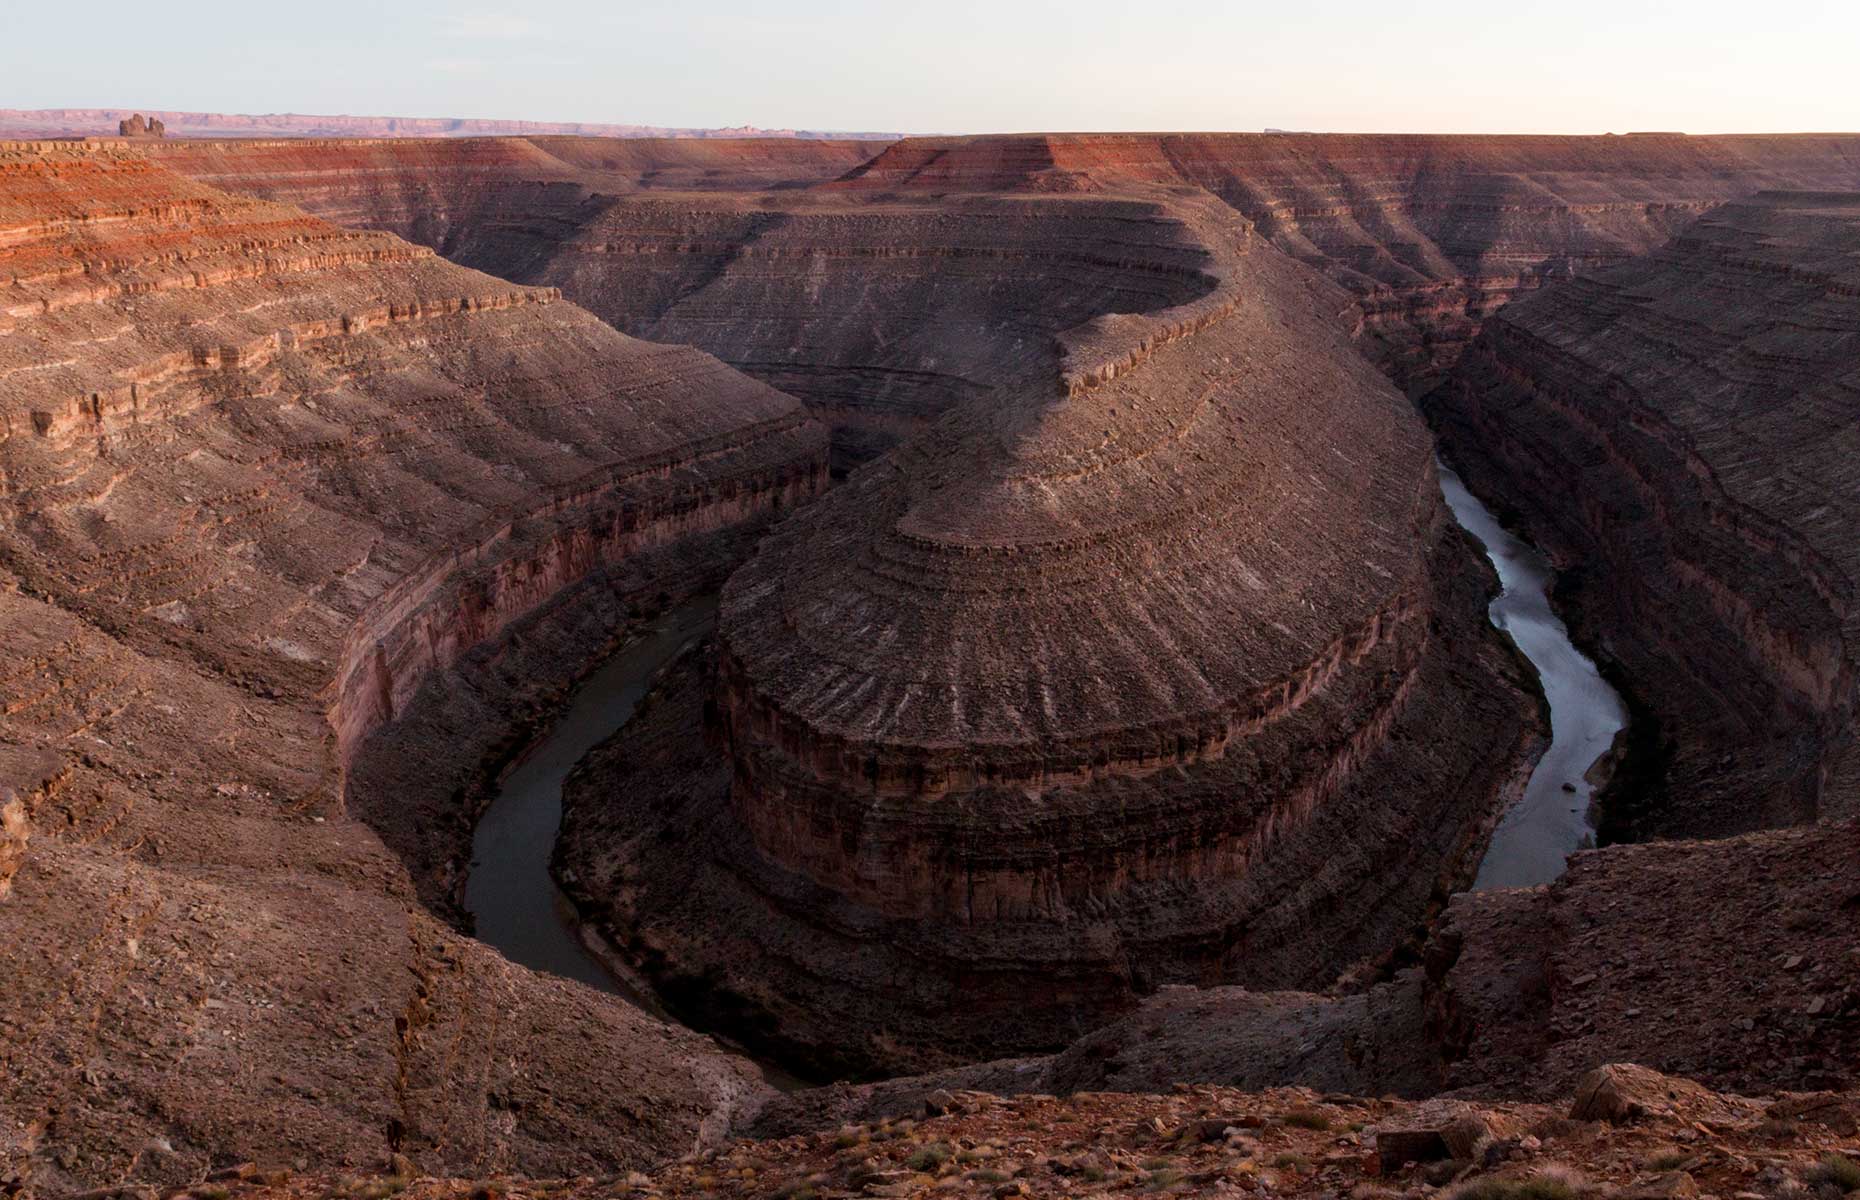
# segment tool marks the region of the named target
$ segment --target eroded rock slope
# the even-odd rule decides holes
[[[518,286],[465,269],[388,234],[346,231],[296,209],[213,190],[120,149],[0,146],[0,693],[0,931],[9,977],[0,994],[0,1134],[42,1188],[140,1178],[191,1178],[223,1154],[364,1161],[396,1148],[432,1164],[493,1163],[556,1171],[637,1162],[686,1149],[764,1087],[743,1063],[607,997],[518,969],[438,922],[419,905],[407,869],[347,807],[346,770],[371,732],[402,714],[423,683],[577,587],[603,591],[610,570],[769,518],[825,483],[825,435],[790,399],[694,350],[637,343],[547,290]],[[481,747],[425,745],[441,763]]]

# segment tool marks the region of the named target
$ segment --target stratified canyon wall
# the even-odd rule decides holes
[[[1221,987],[1163,988],[1129,1016],[1084,1035],[1057,1055],[1008,1059],[865,1084],[844,1083],[784,1095],[754,1114],[744,1128],[758,1138],[916,1115],[956,1098],[974,1108],[974,1090],[999,1094],[1181,1093],[1199,1083],[1256,1089],[1292,1085],[1347,1095],[1457,1096],[1515,1100],[1567,1093],[1600,1063],[1633,1062],[1745,1095],[1799,1092],[1775,1112],[1785,1118],[1851,1100],[1860,1069],[1860,824],[1852,821],[1698,842],[1660,842],[1576,853],[1562,878],[1541,887],[1467,892],[1455,896],[1417,964],[1374,986],[1328,994]]]
[[[424,680],[577,587],[597,588],[647,554],[762,523],[824,486],[826,436],[792,400],[692,349],[634,342],[556,294],[470,272],[396,236],[340,229],[303,211],[210,189],[123,149],[0,145],[0,751],[0,942],[9,948],[0,1005],[0,1108],[39,1189],[62,1190],[126,1177],[189,1180],[226,1155],[366,1164],[395,1149],[435,1167],[594,1171],[682,1152],[764,1090],[753,1071],[703,1038],[663,1025],[613,998],[526,972],[433,919],[417,901],[407,869],[346,806],[345,771],[367,736],[402,713]],[[477,747],[425,745],[442,763]]]
[[[1428,435],[1410,406],[1350,344],[1347,294],[1292,261],[1216,202],[1136,185],[1123,196],[964,202],[934,228],[971,247],[979,227],[999,238],[995,254],[950,254],[947,271],[874,269],[924,285],[951,311],[1065,295],[1047,308],[1074,323],[1053,335],[1026,321],[975,338],[977,391],[773,534],[725,589],[710,692],[689,676],[591,762],[571,787],[564,864],[578,894],[674,999],[810,1066],[871,1071],[1060,1045],[1165,982],[1318,983],[1397,944],[1471,862],[1537,740],[1537,712],[1519,666],[1483,621],[1484,577],[1441,502]],[[722,755],[688,736],[703,708]]]
[[[1521,292],[1653,249],[1707,208],[1766,187],[1860,188],[1860,135],[1711,136],[1647,135],[1612,137],[1271,134],[1081,135],[902,140],[855,173],[845,185],[865,190],[962,191],[977,187],[1088,191],[1132,179],[1205,188],[1248,219],[1279,248],[1332,277],[1357,297],[1366,349],[1413,396],[1425,391],[1452,362],[1484,317]]]
[[[1356,300],[1365,350],[1412,396],[1433,387],[1487,315],[1518,293],[1652,250],[1709,207],[1766,188],[1860,188],[1860,138],[1852,135],[1556,137],[1234,134],[1134,135],[1094,134],[905,139],[896,143],[662,142],[550,139],[414,143],[424,166],[412,182],[386,162],[355,159],[391,151],[237,143],[172,147],[166,160],[215,184],[296,202],[342,223],[392,229],[465,263],[522,282],[553,285],[629,334],[694,344],[800,395],[846,431],[845,413],[873,409],[859,437],[842,437],[843,449],[872,453],[903,410],[940,408],[973,392],[972,330],[956,338],[953,360],[915,330],[917,318],[948,325],[934,290],[902,279],[978,268],[947,261],[1001,253],[993,223],[965,212],[960,196],[1115,194],[1132,184],[1210,192],[1278,247],[1342,284]],[[1003,294],[983,324],[1002,334],[1034,310],[1012,308]],[[661,202],[636,195],[643,189],[735,191],[735,196]],[[1121,240],[1100,230],[1089,252],[1114,259]],[[841,163],[838,184],[821,186],[829,160]],[[618,168],[575,181],[606,161]]]
[[[1575,565],[1566,592],[1581,631],[1615,662],[1637,704],[1642,759],[1607,808],[1608,832],[1618,836],[1713,834],[1855,813],[1855,583],[1860,555],[1854,536],[1860,498],[1860,195],[1776,193],[1719,208],[1655,253],[1509,307],[1491,323],[1429,406],[1474,486],[1503,502],[1560,561]]]

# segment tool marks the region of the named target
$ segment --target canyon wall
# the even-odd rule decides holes
[[[1112,196],[1133,185],[1211,193],[1282,250],[1340,283],[1355,298],[1364,348],[1408,393],[1417,396],[1437,382],[1485,317],[1516,294],[1654,249],[1707,208],[1764,188],[1860,188],[1860,138],[1852,135],[1520,137],[1282,134],[1078,134],[905,139],[893,144],[623,142],[569,138],[423,144],[416,204],[389,170],[356,170],[355,151],[333,142],[291,151],[242,143],[165,151],[177,170],[210,172],[210,182],[297,202],[343,223],[391,229],[477,268],[528,283],[553,285],[628,333],[698,345],[742,369],[800,387],[827,417],[870,407],[887,423],[905,387],[939,409],[966,394],[931,341],[899,344],[940,307],[928,286],[897,293],[905,263],[841,262],[837,247],[878,243],[905,257],[948,238],[954,247],[985,254],[991,241],[962,211],[961,196]],[[640,188],[744,192],[738,196],[641,203]],[[563,161],[585,171],[609,158],[623,165],[577,187],[564,184]],[[870,307],[869,327],[852,336],[808,326],[811,313],[844,325]],[[1092,244],[1100,256],[1121,243],[1113,234]],[[703,151],[713,158],[699,170],[686,157]],[[637,159],[659,157],[668,164],[639,169]],[[468,172],[439,163],[476,162]]]
[[[557,295],[472,272],[389,234],[344,230],[294,208],[211,189],[123,148],[0,143],[0,624],[9,651],[0,673],[0,882],[11,883],[0,916],[10,975],[0,1001],[0,1106],[26,1130],[36,1186],[52,1188],[124,1178],[192,1179],[226,1154],[367,1164],[394,1150],[435,1166],[608,1171],[686,1149],[764,1091],[754,1071],[705,1039],[665,1025],[614,999],[519,969],[432,918],[402,862],[347,807],[346,771],[370,732],[402,715],[424,681],[573,590],[762,523],[825,486],[827,436],[792,400],[692,349],[637,343]],[[410,748],[448,768],[462,747],[434,743]]]
[[[1201,1083],[1256,1089],[1294,1085],[1324,1093],[1520,1100],[1564,1095],[1600,1064],[1632,1062],[1742,1095],[1796,1093],[1779,1115],[1808,1115],[1854,1089],[1860,1056],[1860,910],[1860,824],[1845,822],[1702,842],[1670,842],[1578,852],[1558,882],[1456,895],[1417,963],[1384,982],[1324,994],[1225,987],[1163,988],[1128,1016],[1092,1031],[1054,1055],[1006,1059],[873,1083],[842,1083],[781,1096],[749,1118],[743,1131],[761,1139],[915,1116],[955,1098],[968,1108],[993,1095],[1181,1094]]]
[[[1135,187],[1124,196],[958,206],[1024,238],[1017,253],[967,257],[936,280],[954,309],[964,288],[1017,299],[1037,284],[1102,309],[1049,339],[1026,339],[1025,368],[1005,373],[772,534],[725,588],[712,680],[691,672],[592,761],[570,786],[563,866],[576,894],[676,1002],[813,1068],[871,1071],[1056,1046],[1166,982],[1314,983],[1392,948],[1465,871],[1537,743],[1537,713],[1518,664],[1483,620],[1486,577],[1442,505],[1427,434],[1407,402],[1350,345],[1347,294],[1306,271],[1214,202]],[[1140,315],[1124,308],[1172,260],[1195,262],[1201,285]],[[1131,276],[1067,256],[1073,244],[1115,245]],[[702,712],[724,756],[692,742]]]
[[[867,192],[1025,189],[1089,192],[1132,180],[1203,187],[1239,212],[1284,251],[1336,279],[1358,299],[1367,351],[1414,396],[1427,389],[1452,362],[1483,318],[1520,292],[1653,249],[1700,213],[1719,203],[1767,187],[1860,188],[1860,135],[1816,135],[1583,137],[1294,134],[1082,134],[902,140],[865,164],[839,186]]]
[[[1854,767],[1856,516],[1860,516],[1860,444],[1853,418],[1860,396],[1860,198],[1853,194],[1773,193],[1723,207],[1699,221],[1659,251],[1508,308],[1489,326],[1430,404],[1451,452],[1478,488],[1504,503],[1571,572],[1565,589],[1579,628],[1619,667],[1637,704],[1642,761],[1609,803],[1607,831],[1618,836],[1716,834],[1856,812]]]

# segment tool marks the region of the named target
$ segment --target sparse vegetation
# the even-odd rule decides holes
[[[1329,1131],[1333,1124],[1327,1114],[1314,1108],[1305,1107],[1292,1109],[1283,1116],[1285,1124],[1299,1128],[1317,1131]]]
[[[1304,1171],[1311,1167],[1311,1160],[1304,1155],[1293,1153],[1281,1153],[1272,1160],[1272,1164],[1275,1168],[1299,1171]]]
[[[1830,1153],[1809,1173],[1810,1182],[1817,1184],[1832,1184],[1845,1193],[1860,1192],[1860,1162],[1841,1154]]]
[[[1647,1170],[1662,1172],[1677,1170],[1690,1160],[1690,1156],[1682,1151],[1671,1149],[1654,1154],[1646,1162]]]
[[[1179,1169],[1170,1167],[1151,1172],[1143,1182],[1142,1187],[1144,1191],[1161,1191],[1180,1183],[1185,1177],[1185,1173]]]
[[[1452,1193],[1451,1200],[1575,1200],[1583,1191],[1579,1177],[1566,1169],[1551,1167],[1529,1176],[1517,1177],[1488,1177],[1469,1182]]]
[[[911,1155],[906,1161],[906,1165],[915,1171],[924,1172],[933,1172],[939,1168],[953,1156],[954,1152],[947,1144],[938,1142],[924,1146]]]

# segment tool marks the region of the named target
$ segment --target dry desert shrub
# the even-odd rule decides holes
[[[1833,1185],[1845,1193],[1860,1191],[1860,1162],[1841,1154],[1829,1153],[1809,1174],[1809,1183],[1817,1185]]]

